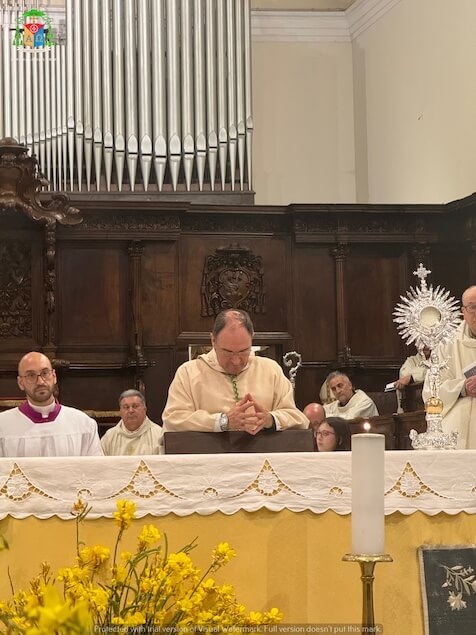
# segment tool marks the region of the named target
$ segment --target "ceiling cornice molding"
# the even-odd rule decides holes
[[[283,11],[252,11],[252,40],[258,41],[305,42],[351,42],[350,32],[345,12]]]
[[[348,23],[348,27],[353,40],[372,26],[386,13],[402,0],[358,0],[345,12]]]
[[[402,0],[356,0],[358,1],[345,11],[252,11],[251,23],[252,27],[252,37],[254,41],[309,42],[349,42],[360,35],[377,22],[388,11]]]

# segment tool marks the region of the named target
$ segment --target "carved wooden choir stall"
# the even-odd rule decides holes
[[[310,205],[266,206],[180,201],[163,194],[156,197],[138,194],[72,192],[68,201],[64,194],[41,191],[45,183],[27,149],[9,138],[0,142],[0,398],[10,400],[22,398],[15,381],[18,358],[30,349],[42,350],[55,362],[62,402],[93,412],[103,428],[117,421],[117,398],[122,390],[136,386],[146,393],[150,417],[159,423],[170,382],[178,365],[187,360],[193,347],[209,346],[209,333],[216,313],[232,305],[249,310],[256,329],[255,345],[280,362],[287,351],[299,351],[303,357],[296,384],[296,402],[301,408],[318,397],[318,390],[327,374],[337,368],[349,374],[357,388],[381,394],[386,383],[396,380],[401,363],[409,353],[396,332],[391,315],[401,294],[414,282],[413,272],[420,261],[433,271],[431,277],[457,297],[475,276],[475,196],[446,205]],[[395,431],[395,447],[407,447]],[[423,409],[420,400],[409,408],[412,412]]]

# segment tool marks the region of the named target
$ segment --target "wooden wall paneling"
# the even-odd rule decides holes
[[[293,337],[292,328],[293,301],[294,297],[290,273],[291,266],[289,260],[290,239],[282,234],[271,237],[261,237],[250,239],[247,245],[254,254],[262,258],[264,291],[264,311],[252,316],[256,332],[288,333]],[[289,347],[294,347],[296,342],[289,340]]]
[[[179,278],[177,274],[177,267],[178,251],[176,242],[159,241],[145,243],[142,258],[142,319],[144,342],[146,348],[163,345],[173,345],[179,328],[178,319]]]
[[[145,379],[146,389],[145,393],[148,411],[148,415],[155,423],[162,424],[161,416],[164,409],[168,394],[168,389],[174,375],[176,368],[185,358],[178,363],[177,362],[175,351],[173,346],[164,346],[160,347],[153,347],[146,349],[147,359],[150,365],[145,371]]]
[[[430,245],[421,243],[412,246],[409,254],[411,262],[410,265],[410,269],[407,275],[407,279],[411,287],[415,285],[411,281],[412,278],[416,279],[413,274],[413,271],[416,271],[421,262],[427,269],[431,269],[431,249]]]
[[[296,378],[295,399],[298,408],[303,409],[308,403],[315,402],[320,402],[319,395],[320,389],[328,374],[329,370],[327,366],[322,366],[308,363],[299,368]]]
[[[60,309],[58,315],[58,341],[59,353],[73,360],[78,359],[99,364],[102,358],[103,362],[119,364],[123,363],[129,352],[131,305],[132,300],[129,289],[129,265],[127,249],[127,243],[110,241],[106,242],[96,241],[64,241],[58,244],[58,296]]]
[[[460,244],[436,244],[432,249],[432,261],[431,272],[426,281],[436,286],[444,287],[451,295],[460,300],[463,292],[467,287],[476,283],[476,278],[471,278],[471,262],[474,256],[471,244],[466,243]]]
[[[265,311],[252,315],[259,337],[280,352],[296,349],[304,358],[297,375],[296,400],[301,407],[315,399],[328,371],[340,366],[351,375],[358,386],[368,390],[381,390],[384,384],[396,378],[399,365],[409,352],[398,337],[392,314],[399,297],[418,282],[412,274],[421,260],[432,271],[431,280],[457,295],[474,280],[476,233],[472,200],[443,205],[319,205],[278,207],[169,203],[110,194],[100,200],[85,192],[81,203],[84,221],[76,226],[59,226],[48,239],[43,226],[8,210],[0,210],[0,250],[8,230],[21,236],[21,243],[31,244],[31,282],[32,330],[28,338],[5,336],[5,317],[0,314],[0,392],[16,390],[16,363],[25,349],[56,347],[63,402],[94,410],[116,409],[119,392],[134,385],[137,377],[143,377],[151,418],[159,420],[176,366],[187,359],[190,334],[206,344],[214,316],[202,317],[201,285],[205,260],[221,246],[240,244],[262,260]],[[53,250],[57,292],[54,301],[57,330],[47,325],[46,294],[50,288],[45,267],[46,243]],[[144,365],[136,366],[137,342],[142,349]],[[11,267],[2,268],[0,276],[10,275]]]
[[[60,401],[64,404],[85,410],[110,411],[118,411],[118,398],[122,391],[131,388],[135,388],[133,369],[110,368],[100,369],[87,368],[81,369],[71,368],[57,370]]]
[[[393,311],[400,298],[400,294],[406,289],[406,252],[402,247],[396,246],[369,245],[363,246],[353,245],[346,263],[345,291],[347,299],[347,326],[352,357],[397,358],[402,357],[403,345],[393,321]]]
[[[20,357],[29,350],[41,348],[45,342],[45,318],[46,308],[44,292],[44,260],[45,256],[44,237],[44,225],[30,223],[25,229],[12,229],[0,228],[0,337],[2,357],[6,362],[10,361],[15,368]]]
[[[207,317],[202,317],[201,312],[202,301],[201,292],[203,269],[206,257],[214,252],[217,247],[226,246],[230,241],[226,239],[197,235],[183,235],[180,240],[179,257],[179,273],[178,277],[179,291],[179,303],[177,336],[181,333],[186,332],[209,333],[214,320],[213,316]]]
[[[468,269],[468,275],[470,284],[474,284],[476,280],[476,240],[473,240],[470,245],[471,251],[469,258]]]
[[[295,304],[294,315],[294,321],[296,328],[294,334],[296,349],[303,357],[303,362],[310,362],[334,360],[337,355],[337,347],[335,277],[335,270],[334,259],[329,245],[300,243],[295,246],[294,253],[294,276],[293,280]]]
[[[216,253],[216,249],[234,244],[250,249],[253,254],[262,258],[265,297],[263,313],[251,313],[256,332],[287,332],[289,327],[289,315],[292,311],[292,304],[290,298],[290,284],[288,284],[288,242],[285,236],[267,237],[252,237],[232,236],[220,237],[197,235],[182,236],[180,248],[180,332],[210,332],[215,317],[201,317],[201,292],[203,268],[207,257]]]

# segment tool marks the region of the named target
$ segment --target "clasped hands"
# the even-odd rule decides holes
[[[227,413],[228,419],[228,426],[229,430],[240,430],[248,432],[250,434],[255,435],[264,428],[271,428],[273,424],[273,418],[269,411],[265,410],[253,397],[249,392]]]

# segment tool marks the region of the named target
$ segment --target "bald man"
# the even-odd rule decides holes
[[[211,335],[212,351],[184,364],[178,368],[169,390],[168,399],[162,417],[165,432],[190,430],[204,432],[244,431],[253,436],[266,429],[279,431],[290,428],[308,428],[308,419],[296,408],[292,384],[285,376],[281,368],[274,360],[253,355],[252,344],[254,329],[250,316],[244,310],[230,309],[221,312],[216,318]]]
[[[0,457],[17,457],[103,455],[99,438],[96,422],[80,410],[60,405],[55,399],[54,393],[57,381],[55,372],[52,368],[50,360],[44,354],[37,352],[29,352],[19,361],[17,381],[19,388],[26,394],[26,400],[19,407],[0,413]]]

